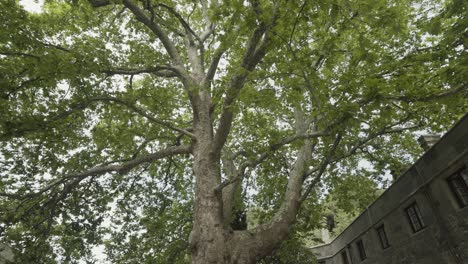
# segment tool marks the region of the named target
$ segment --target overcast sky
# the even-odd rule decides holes
[[[32,12],[36,12],[36,13],[41,11],[42,3],[43,5],[43,0],[20,0],[20,3],[27,11]]]

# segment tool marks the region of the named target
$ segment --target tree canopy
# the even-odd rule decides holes
[[[321,201],[330,193],[347,209],[367,203],[374,192],[358,195],[355,189],[376,187],[390,171],[399,175],[422,152],[414,139],[419,131],[443,133],[468,110],[467,1],[457,0],[355,0],[293,1],[234,0],[230,1],[82,0],[45,0],[40,13],[30,13],[16,0],[0,1],[0,15],[3,25],[0,29],[0,240],[12,249],[18,263],[93,263],[93,247],[102,246],[110,263],[257,263],[283,263],[292,256],[272,255],[278,248],[297,249],[302,237],[319,225],[324,211]],[[307,251],[297,251],[297,263],[308,260]]]

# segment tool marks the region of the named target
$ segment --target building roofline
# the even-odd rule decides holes
[[[324,247],[332,244],[347,230],[363,215],[368,212],[369,208],[370,208],[379,200],[380,200],[383,195],[392,189],[392,187],[408,174],[409,171],[416,168],[416,164],[422,160],[433,152],[436,146],[440,145],[443,140],[454,130],[463,122],[468,122],[468,112],[463,117],[456,122],[447,132],[443,134],[439,140],[419,157],[409,168],[402,173],[400,177],[399,177],[383,192],[372,202],[358,215],[355,218],[341,233],[328,243],[326,243],[309,247],[309,249],[319,248],[320,247]]]

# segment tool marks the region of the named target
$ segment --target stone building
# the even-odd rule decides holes
[[[330,243],[314,247],[310,250],[315,253],[320,264],[463,264],[468,264],[468,113],[448,132],[439,140],[430,147],[435,138],[428,139],[429,147],[425,154],[376,200],[363,212],[337,237]]]
[[[13,254],[11,250],[7,245],[0,242],[0,264],[2,264],[13,261]]]

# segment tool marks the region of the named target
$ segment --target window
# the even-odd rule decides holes
[[[422,220],[421,214],[418,207],[416,203],[413,203],[413,204],[406,208],[406,210],[405,210],[409,221],[411,225],[413,232],[417,232],[425,228],[425,225],[423,221]]]
[[[358,250],[359,256],[361,261],[366,259],[367,258],[364,247],[363,242],[361,239],[356,242],[356,243]]]
[[[382,249],[385,249],[389,247],[390,246],[388,240],[385,230],[384,225],[380,225],[376,230],[381,244]]]
[[[349,264],[347,254],[345,250],[341,252],[341,255],[343,264]]]
[[[352,264],[353,257],[353,253],[351,244],[348,244],[347,249],[348,247],[348,251],[347,251],[349,255],[349,259],[351,260],[351,264]]]
[[[458,203],[461,208],[468,206],[468,169],[464,169],[459,171],[453,175],[448,178],[447,181],[449,185],[451,190],[455,197]]]

